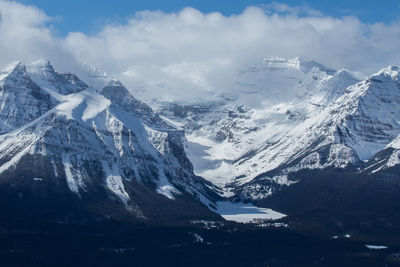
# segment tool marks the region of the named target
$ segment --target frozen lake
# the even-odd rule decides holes
[[[249,223],[253,221],[253,219],[262,219],[277,220],[282,218],[286,216],[286,215],[275,211],[271,209],[257,207],[251,204],[240,203],[224,202],[217,202],[218,207],[217,212],[225,219],[230,221],[234,221],[242,223]]]

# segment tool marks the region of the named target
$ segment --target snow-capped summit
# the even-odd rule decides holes
[[[47,59],[41,59],[37,61],[30,64],[26,67],[30,77],[41,87],[46,90],[50,90],[58,94],[62,95],[66,95],[79,92],[89,87],[74,74],[70,73],[62,73],[56,72],[51,64]]]
[[[50,95],[44,91],[31,79],[27,73],[26,68],[21,62],[15,62],[2,71],[0,79],[0,133],[11,131],[22,126],[40,116],[52,108],[52,104],[50,100]]]
[[[241,70],[236,77],[232,85],[230,98],[237,99],[239,102],[258,107],[286,101],[298,101],[298,98],[313,94],[320,95],[319,89],[334,75],[335,71],[314,62],[308,62],[299,58],[295,58],[287,60],[279,58],[265,58],[260,61]]]
[[[3,69],[2,69],[0,73],[1,73],[0,79],[2,79],[6,77],[7,76],[12,75],[12,73],[16,73],[20,71],[27,71],[24,69],[25,67],[20,61],[16,61],[9,64]]]
[[[382,149],[396,137],[400,131],[400,111],[397,106],[400,102],[400,85],[397,80],[398,76],[397,68],[389,67],[371,76],[366,80],[356,84],[347,88],[345,94],[332,104],[332,112],[338,111],[342,114],[337,117],[338,129],[338,137],[340,141],[356,150],[361,159],[366,160]]]
[[[49,60],[45,59],[46,58],[42,58],[30,64],[30,68],[31,67],[33,71],[40,72],[41,72],[46,75],[46,74],[50,74],[50,75],[55,72],[55,71]]]
[[[389,66],[385,68],[384,68],[376,74],[372,76],[389,76],[394,80],[398,81],[399,79],[399,75],[400,69],[396,66]]]

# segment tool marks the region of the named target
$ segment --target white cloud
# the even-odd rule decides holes
[[[280,13],[281,14],[294,14],[298,15],[315,16],[323,16],[323,14],[319,11],[315,9],[310,8],[310,7],[305,5],[299,6],[288,6],[288,5],[276,2],[271,2],[273,3],[262,5],[261,5],[265,10],[268,14]]]
[[[18,61],[30,62],[42,57],[45,57],[66,66],[74,61],[61,45],[65,41],[56,38],[52,32],[50,23],[53,19],[46,15],[43,11],[33,6],[26,6],[13,1],[0,1],[0,66],[3,66],[13,61],[20,60]]]
[[[1,43],[0,41],[1,60],[2,62],[16,59],[20,55],[25,58],[30,54],[35,54],[44,47],[48,46],[53,41],[50,33],[44,24],[50,20],[43,12],[35,8],[23,6],[14,2],[8,2],[0,1],[0,14],[1,18],[0,27],[0,35]]]
[[[192,8],[186,8],[177,13],[169,13],[145,11],[134,14],[125,25],[108,25],[95,35],[88,35],[77,32],[68,34],[65,38],[55,38],[48,23],[52,21],[44,12],[34,7],[6,1],[0,1],[1,22],[0,27],[0,65],[16,59],[28,61],[41,57],[46,57],[63,67],[72,66],[73,60],[94,65],[110,74],[124,73],[152,89],[155,97],[170,94],[174,91],[190,95],[202,90],[212,92],[224,87],[238,68],[250,64],[261,57],[274,56],[289,58],[299,56],[309,60],[315,60],[330,67],[357,70],[369,74],[387,65],[400,63],[400,23],[384,24],[366,24],[353,17],[332,18],[307,7],[292,7],[277,3],[261,7],[249,7],[238,15],[225,16],[219,13],[211,13],[205,14]]]

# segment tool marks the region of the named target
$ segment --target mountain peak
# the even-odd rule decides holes
[[[55,71],[49,60],[45,59],[46,58],[42,58],[28,65],[31,72],[35,72],[37,73],[42,72],[47,73],[51,73],[55,72]]]
[[[123,85],[120,81],[115,79],[111,79],[108,84],[107,86],[115,87],[116,86],[123,86]]]
[[[55,71],[49,60],[42,58],[28,65],[27,66],[27,71],[32,80],[36,82],[40,87],[47,89],[62,95],[67,95],[72,93],[76,93],[83,90],[89,87],[75,75],[70,73],[63,73]],[[56,96],[53,94],[54,98]]]
[[[32,63],[32,64],[36,64],[45,66],[49,66],[50,65],[51,67],[51,64],[49,60],[45,58],[40,58],[40,59]]]
[[[25,65],[24,65],[19,61],[15,61],[10,64],[2,70],[1,69],[0,76],[0,80],[4,78],[13,74],[17,74],[15,75],[26,73],[26,70]]]
[[[400,70],[397,66],[391,65],[389,66],[388,66],[379,71],[377,74],[373,75],[374,76],[389,76],[393,79],[397,81],[398,79],[399,81],[399,76]]]

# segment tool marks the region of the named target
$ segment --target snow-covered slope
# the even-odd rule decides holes
[[[150,217],[140,207],[141,198],[132,195],[135,188],[147,188],[155,193],[165,197],[159,204],[168,199],[173,200],[185,196],[191,196],[192,200],[211,205],[216,195],[210,190],[212,186],[202,179],[193,175],[192,166],[184,152],[182,141],[184,137],[183,132],[173,127],[155,114],[150,107],[134,98],[120,82],[111,79],[107,80],[108,84],[103,88],[91,88],[72,74],[56,72],[48,61],[41,60],[27,66],[17,63],[2,72],[0,83],[2,98],[2,104],[0,125],[3,133],[0,137],[0,184],[13,183],[13,177],[17,177],[23,167],[30,164],[33,168],[25,181],[58,181],[60,187],[68,188],[73,195],[83,200],[85,195],[90,195],[95,192],[94,188],[101,188],[110,199],[124,207],[138,218]],[[51,167],[43,170],[43,165]]]
[[[189,157],[194,164],[195,172],[216,184],[225,188],[226,195],[231,195],[230,190],[244,192],[251,198],[262,198],[271,195],[275,189],[298,182],[288,179],[287,174],[304,169],[345,168],[352,166],[357,167],[383,149],[400,134],[400,122],[398,68],[388,67],[365,79],[361,75],[345,70],[335,71],[314,62],[309,62],[296,58],[291,60],[275,59],[264,59],[260,64],[241,71],[232,85],[233,93],[216,102],[193,105],[164,104],[160,112],[186,130],[188,142],[186,148]],[[259,179],[268,180],[270,185],[265,186],[265,182],[257,183]]]
[[[275,143],[262,147],[250,158],[244,158],[238,161],[234,168],[247,179],[251,180],[258,175],[282,166],[291,164],[301,159],[301,161],[286,171],[293,171],[306,168],[320,168],[331,166],[344,168],[350,164],[354,165],[360,160],[367,160],[382,149],[395,138],[400,131],[400,111],[398,107],[399,90],[396,73],[395,75],[390,68],[381,71],[364,81],[348,87],[341,96],[327,104],[319,105],[307,115],[307,118],[299,122]],[[324,160],[320,150],[329,145],[329,151]]]
[[[395,173],[397,170],[395,169],[400,167],[400,135],[390,143],[381,151],[376,154],[373,158],[369,160],[367,166],[364,167],[362,171],[368,174],[373,174],[381,172],[389,171],[393,168]]]
[[[351,74],[344,71],[335,72],[312,62],[305,62],[300,59],[296,58],[288,61],[281,59],[265,59],[257,67],[250,67],[239,73],[232,86],[235,88],[233,97],[221,102],[197,105],[168,105],[162,110],[166,116],[179,122],[186,129],[188,142],[187,150],[190,158],[193,162],[197,173],[221,185],[232,182],[234,177],[241,176],[238,161],[255,156],[259,152],[283,138],[289,139],[289,131],[301,133],[293,128],[311,117],[312,113],[319,108],[319,102],[325,102],[329,98],[336,98],[335,93],[329,88],[334,87],[336,91],[344,90],[348,86],[358,81]],[[265,168],[273,168],[279,165],[282,160],[263,164]],[[246,166],[246,171],[250,172],[255,166]]]

